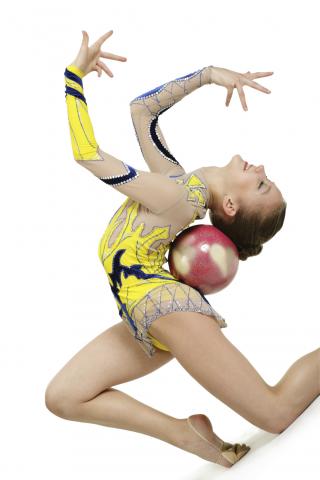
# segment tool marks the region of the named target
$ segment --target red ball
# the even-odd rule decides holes
[[[222,231],[211,225],[202,224],[187,228],[180,233],[170,245],[168,260],[169,268],[172,275],[179,280],[197,289],[203,294],[208,294],[217,292],[228,286],[235,276],[239,263],[239,255],[236,245]]]

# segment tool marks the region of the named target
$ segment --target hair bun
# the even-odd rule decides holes
[[[243,246],[236,247],[238,248],[239,256],[240,260],[246,260],[249,256],[253,256],[257,255],[262,251],[263,247],[262,243],[257,245],[253,245]]]

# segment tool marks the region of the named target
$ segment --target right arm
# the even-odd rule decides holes
[[[72,148],[74,159],[106,184],[111,186],[130,198],[142,204],[155,214],[161,214],[177,205],[187,194],[185,187],[156,172],[147,172],[137,169],[102,150],[97,143],[88,110],[87,102],[84,93],[82,80],[84,73],[76,64],[70,64],[65,71],[65,101],[66,101]]]
[[[164,175],[180,175],[185,173],[184,169],[170,151],[166,143],[163,135],[158,123],[159,116],[184,97],[203,85],[212,83],[212,75],[211,71],[214,66],[208,66],[184,76],[165,83],[133,99],[130,103],[130,107],[131,115],[137,139],[139,143],[142,154],[151,171],[160,173]]]

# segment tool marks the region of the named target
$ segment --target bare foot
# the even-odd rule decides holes
[[[224,441],[214,433],[210,420],[205,414],[196,414],[182,420],[186,424],[185,433],[183,441],[183,445],[179,447],[204,459],[221,465],[229,468],[243,457],[250,449],[250,447],[244,444],[232,444]]]

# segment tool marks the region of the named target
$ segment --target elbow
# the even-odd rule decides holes
[[[133,101],[129,103],[129,105],[131,116],[133,116],[137,113],[137,109],[135,104],[133,102],[135,101]]]
[[[83,167],[87,167],[86,161],[84,160],[79,159],[75,158],[75,162],[79,165],[81,165]]]
[[[137,116],[142,113],[143,109],[143,105],[140,104],[135,102],[135,99],[131,101],[129,105],[130,109],[131,116],[133,117]]]

